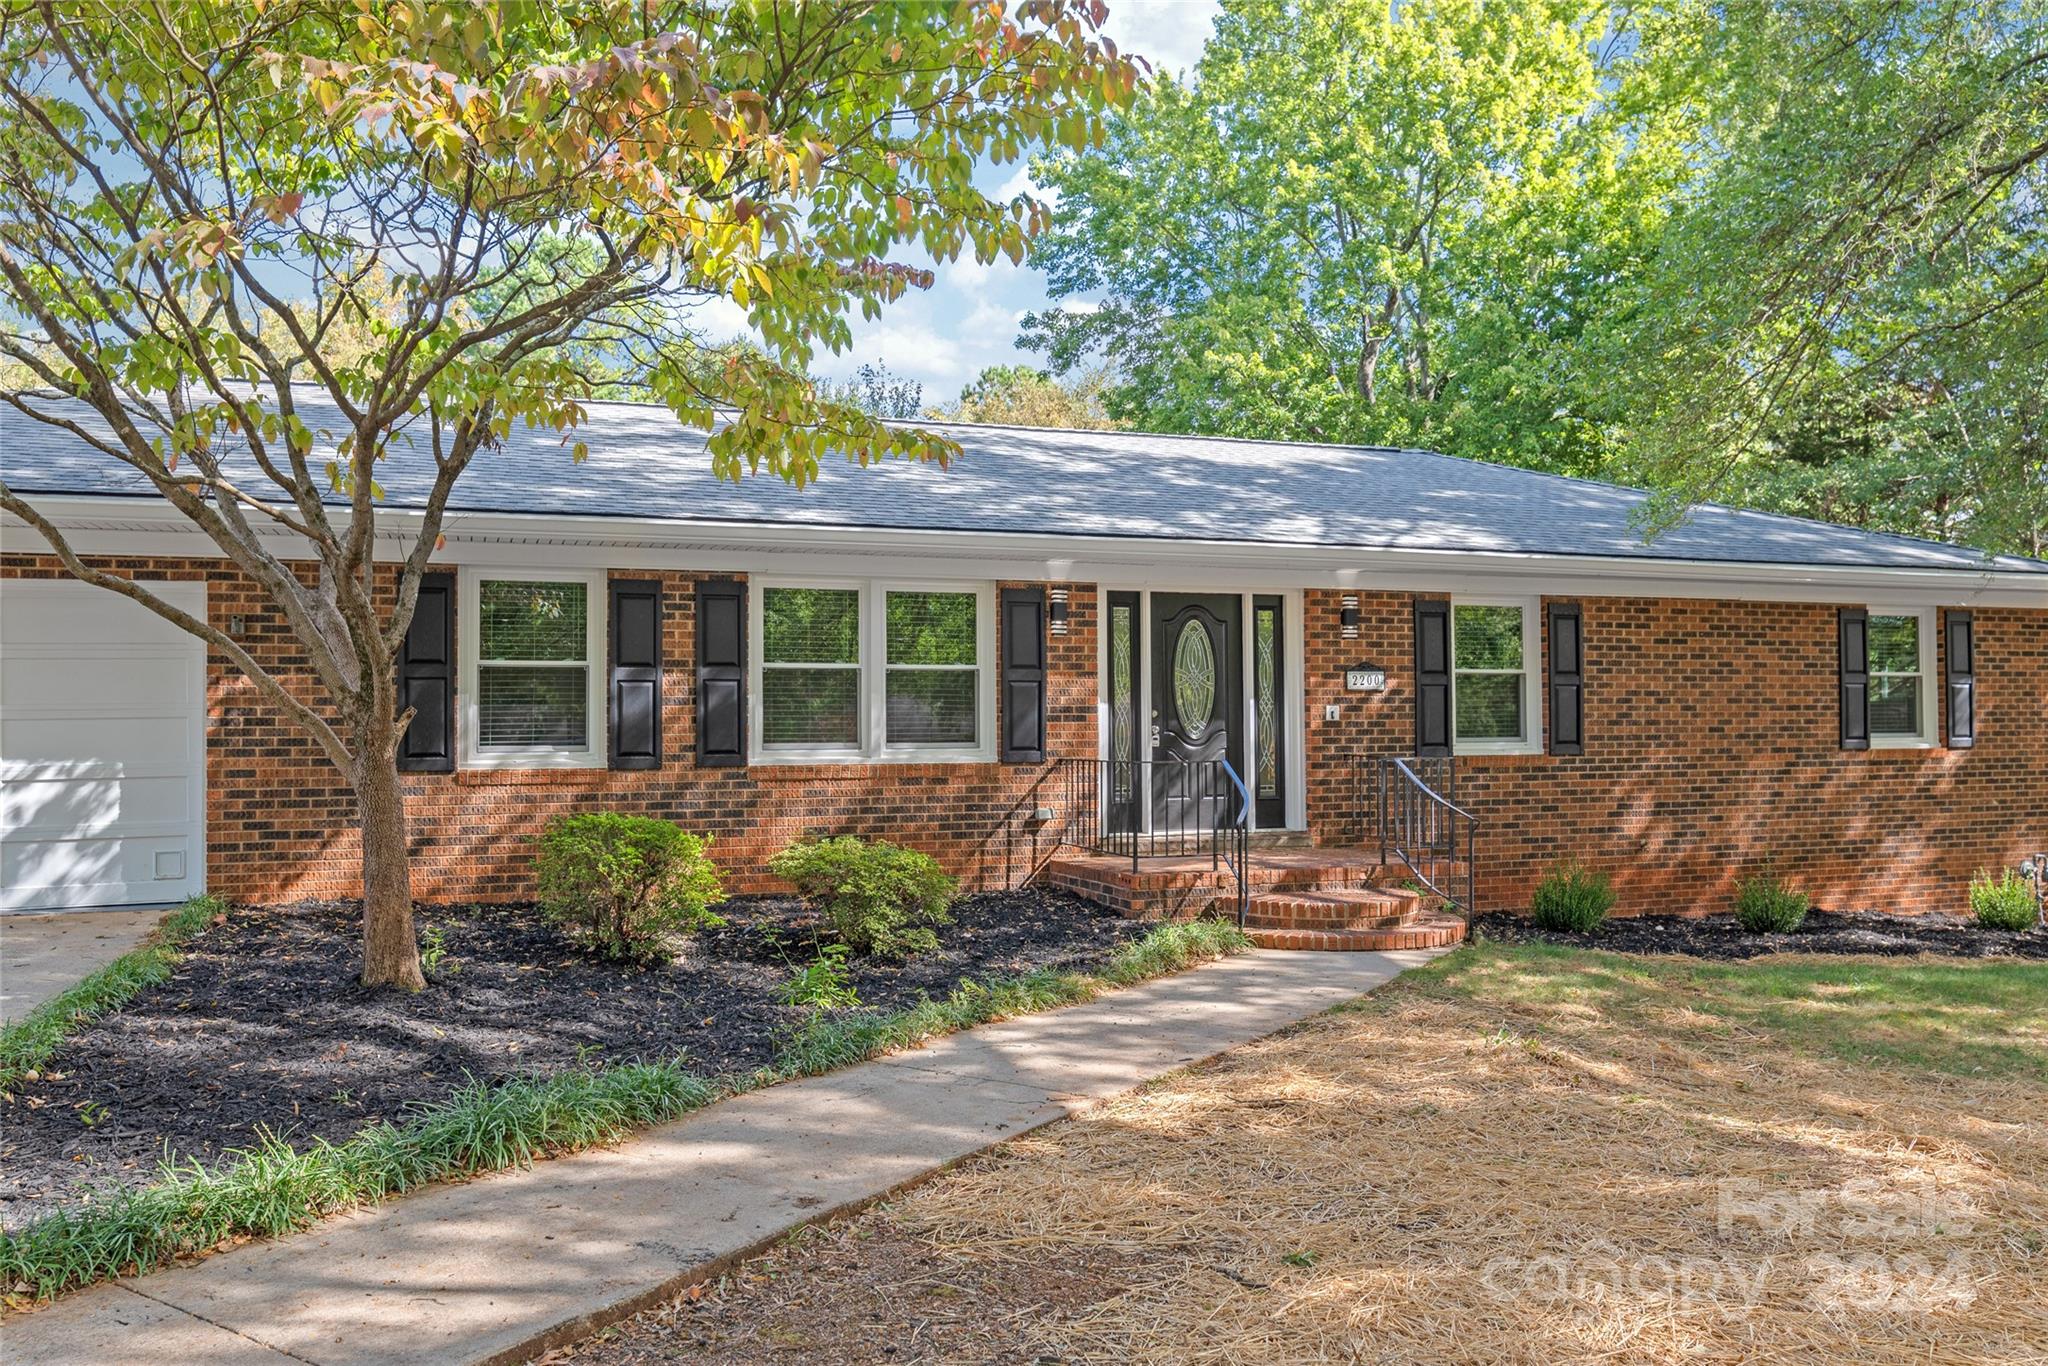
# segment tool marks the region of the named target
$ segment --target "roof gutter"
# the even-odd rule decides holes
[[[730,572],[881,573],[925,570],[935,576],[1055,579],[1120,585],[1162,582],[1189,587],[1324,587],[1364,590],[1885,602],[1900,605],[1998,605],[2048,609],[2048,571],[1979,568],[1804,564],[1465,550],[1456,551],[1107,536],[908,529],[453,511],[445,517],[442,562],[504,565],[539,562],[584,567],[710,569]],[[173,507],[150,497],[44,495],[36,503],[87,554],[217,555],[217,548]],[[379,550],[398,559],[418,530],[420,513],[388,507],[379,511]],[[43,548],[32,529],[5,518],[5,550],[32,553]],[[268,541],[275,554],[303,559],[303,543],[288,533]]]

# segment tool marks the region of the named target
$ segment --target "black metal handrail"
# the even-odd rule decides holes
[[[1249,826],[1252,804],[1249,789],[1228,760],[1128,760],[1070,758],[1060,760],[1066,791],[1064,843],[1087,852],[1129,859],[1134,874],[1144,858],[1208,856],[1213,870],[1228,865],[1237,883],[1237,916],[1241,926],[1248,902]]]
[[[1476,889],[1478,817],[1455,801],[1456,773],[1453,757],[1383,757],[1378,762],[1378,830],[1382,865],[1396,856],[1428,891],[1461,909],[1468,917],[1477,913]],[[1461,842],[1463,846],[1463,896],[1454,895]]]
[[[1250,893],[1249,876],[1251,795],[1247,784],[1227,759],[1221,761],[1225,774],[1234,786],[1239,798],[1238,811],[1229,824],[1224,842],[1225,848],[1224,858],[1231,871],[1236,887],[1235,919],[1239,930],[1245,929]]]

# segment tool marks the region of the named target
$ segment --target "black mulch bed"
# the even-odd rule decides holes
[[[1499,912],[1482,914],[1472,922],[1474,936],[1507,943],[1544,943],[1642,954],[1673,954],[1732,961],[1774,953],[1857,954],[1904,956],[1924,953],[1973,958],[2013,957],[2048,959],[2048,930],[2041,927],[2022,932],[1988,930],[1958,919],[1936,916],[1900,916],[1871,912],[1835,912],[1815,910],[1794,933],[1748,933],[1729,914],[1705,917],[1649,916],[1612,919],[1593,933],[1579,934],[1540,930],[1525,916]]]
[[[804,1013],[777,1003],[774,990],[813,952],[817,922],[793,899],[745,898],[720,907],[729,925],[695,937],[672,965],[638,970],[585,955],[526,905],[423,908],[420,927],[439,927],[448,956],[430,990],[415,996],[357,987],[358,902],[239,909],[191,945],[175,975],[67,1043],[37,1080],[0,1107],[0,1226],[17,1227],[97,1184],[148,1184],[166,1144],[177,1154],[207,1160],[253,1141],[263,1126],[290,1138],[343,1140],[377,1119],[401,1120],[407,1102],[439,1100],[470,1076],[489,1081],[583,1065],[684,1055],[702,1075],[746,1072],[773,1061],[777,1034]],[[1089,969],[1146,927],[1071,895],[1029,890],[970,896],[958,903],[938,951],[901,962],[853,959],[850,978],[864,1006],[887,1010],[944,994],[960,981],[1046,968]]]

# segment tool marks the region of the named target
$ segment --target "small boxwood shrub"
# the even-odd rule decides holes
[[[1532,912],[1535,925],[1546,930],[1577,933],[1586,933],[1597,929],[1604,923],[1615,900],[1609,876],[1586,869],[1574,861],[1555,867],[1538,886],[1532,899]]]
[[[1763,873],[1743,880],[1737,889],[1736,916],[1741,928],[1750,933],[1792,933],[1801,926],[1811,906],[1810,896],[1771,874]]]
[[[1980,872],[1972,881],[1969,889],[1971,906],[1979,925],[1983,928],[2023,932],[2034,927],[2040,917],[2035,892],[2028,880],[2016,870],[2007,868],[1996,879],[1988,872]]]
[[[957,885],[929,855],[884,841],[868,842],[852,835],[794,843],[770,859],[770,871],[793,884],[801,895],[821,912],[833,934],[856,953],[898,957],[930,950],[938,945],[934,927],[951,922],[948,910]]]
[[[723,923],[707,908],[722,897],[721,873],[705,853],[707,839],[660,819],[610,812],[593,812],[554,818],[540,837],[536,870],[542,913],[587,947],[612,958],[648,961],[663,956],[668,934]]]

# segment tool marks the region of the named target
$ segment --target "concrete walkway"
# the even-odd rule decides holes
[[[1259,952],[1224,960],[1067,1009],[998,1023],[833,1074],[765,1089],[719,1104],[622,1145],[407,1197],[280,1241],[249,1245],[177,1270],[83,1292],[0,1328],[0,1358],[18,1363],[340,1363],[515,1362],[577,1337],[703,1278],[801,1224],[862,1204],[968,1156],[1183,1065],[1264,1035],[1380,985],[1432,953]]]
[[[9,913],[0,916],[0,1021],[13,1022],[99,968],[137,947],[163,918],[168,907]]]

